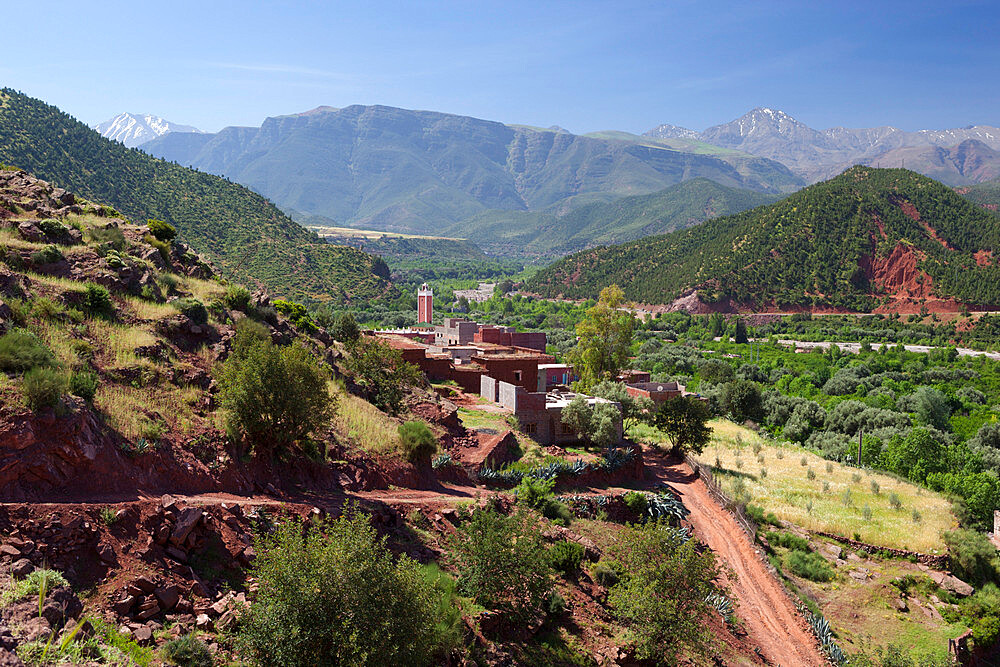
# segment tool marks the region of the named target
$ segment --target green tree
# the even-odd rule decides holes
[[[726,385],[722,395],[722,406],[735,422],[740,423],[750,420],[760,422],[763,417],[763,398],[759,387],[756,383],[745,380],[737,380]]]
[[[534,616],[553,589],[552,571],[538,519],[525,509],[520,508],[511,516],[499,514],[492,506],[475,511],[462,525],[455,537],[455,550],[460,563],[461,573],[459,581],[460,590],[486,608],[500,611],[517,620],[526,621]]]
[[[691,452],[700,453],[711,438],[712,430],[707,423],[712,416],[706,402],[690,396],[681,396],[663,402],[652,415],[651,423],[667,436],[674,451],[681,453]]]
[[[569,359],[580,375],[580,387],[586,390],[602,380],[614,378],[627,364],[632,343],[635,323],[631,313],[618,310],[624,303],[624,294],[616,284],[602,289],[598,302],[586,311],[585,318],[575,326],[578,339],[576,347],[569,353]]]
[[[719,591],[712,581],[719,575],[713,553],[708,550],[701,553],[695,540],[688,539],[683,532],[659,521],[629,526],[609,548],[613,566],[621,579],[609,590],[608,603],[616,617],[625,624],[635,645],[638,657],[670,665],[676,664],[682,656],[708,656],[713,636],[707,622],[714,610],[705,601],[708,596]]]
[[[385,537],[379,538],[365,515],[352,512],[345,516],[304,529],[300,523],[292,521],[280,522],[272,533],[259,535],[255,542],[257,556],[251,572],[260,585],[237,631],[237,647],[250,664],[263,666],[280,665],[288,667],[335,666],[371,666],[396,664],[433,665],[440,640],[436,627],[440,614],[439,594],[422,575],[419,565],[404,554],[396,560],[385,546]]]
[[[608,447],[617,443],[619,438],[618,423],[621,418],[621,414],[619,410],[614,404],[606,402],[598,402],[592,406],[585,398],[578,396],[571,401],[562,411],[561,419],[563,423],[571,427],[582,438],[602,447]]]
[[[421,375],[419,368],[403,361],[401,352],[377,340],[371,339],[359,339],[349,348],[349,353],[344,365],[366,399],[382,411],[392,414],[398,414],[402,408],[403,399],[407,390],[419,382]]]
[[[341,312],[334,317],[331,329],[331,333],[336,340],[347,343],[356,341],[360,336],[360,328],[352,314],[348,312]]]
[[[623,383],[607,380],[602,380],[590,390],[591,395],[619,403],[621,407],[621,413],[626,428],[648,418],[655,408],[651,399],[641,396],[637,397],[629,394]]]
[[[325,428],[333,417],[337,405],[327,387],[327,375],[308,351],[300,346],[278,347],[262,336],[258,328],[248,325],[237,330],[230,355],[219,371],[220,401],[227,414],[227,430],[234,439],[243,440],[257,453],[266,454],[283,453],[292,445]]]
[[[735,325],[734,342],[738,344],[745,344],[749,342],[745,320],[742,318],[737,318]]]

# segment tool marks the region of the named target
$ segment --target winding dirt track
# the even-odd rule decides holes
[[[684,504],[690,511],[689,519],[698,537],[708,545],[722,563],[735,573],[735,581],[730,580],[731,597],[737,602],[737,614],[744,622],[749,635],[760,648],[769,662],[783,667],[820,666],[829,664],[819,652],[815,638],[808,629],[781,586],[760,559],[746,534],[738,525],[732,515],[716,502],[701,479],[683,462],[659,457],[646,451],[646,463],[656,476],[679,493]]]

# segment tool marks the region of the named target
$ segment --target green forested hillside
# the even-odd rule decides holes
[[[777,203],[708,222],[669,235],[585,251],[569,256],[537,274],[527,287],[547,295],[593,297],[607,284],[621,284],[628,298],[649,303],[667,303],[696,289],[703,301],[730,300],[743,307],[778,306],[828,306],[868,310],[903,294],[918,301],[930,295],[978,305],[1000,305],[1000,268],[991,256],[1000,244],[1000,220],[936,181],[907,170],[853,167],[834,179],[811,186]]]
[[[151,154],[231,178],[263,194],[297,218],[321,216],[334,225],[407,233],[441,235],[445,228],[475,216],[502,217],[506,211],[539,212],[555,206],[565,209],[588,203],[609,201],[624,196],[651,193],[701,175],[728,186],[782,194],[798,189],[805,183],[778,162],[723,149],[710,150],[703,145],[677,147],[646,138],[597,138],[515,126],[458,115],[375,106],[355,105],[340,109],[318,109],[311,112],[266,119],[260,128],[226,128],[213,136],[170,133],[141,146]]]
[[[586,204],[573,209],[561,216],[546,213],[491,211],[454,225],[446,230],[447,234],[467,236],[493,252],[509,254],[520,252],[526,255],[560,256],[588,247],[624,242],[685,228],[711,218],[734,213],[777,201],[780,196],[724,186],[706,178],[694,178],[652,194],[624,197],[611,202]]]
[[[264,284],[275,294],[304,299],[362,300],[375,298],[390,290],[387,268],[381,260],[353,248],[330,245],[297,224],[262,197],[227,180],[169,163],[107,139],[56,108],[7,88],[0,91],[0,162],[15,165],[90,199],[109,203],[134,220],[161,219],[174,224],[197,251],[204,253],[225,276],[251,284]]]
[[[1000,215],[1000,178],[990,181],[970,186],[956,188],[956,192],[969,201],[995,213]]]

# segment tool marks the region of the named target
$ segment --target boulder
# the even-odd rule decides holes
[[[21,558],[11,565],[10,571],[13,576],[17,578],[21,578],[25,577],[32,572],[35,568],[34,564],[27,558]]]
[[[951,574],[931,570],[927,570],[927,575],[941,588],[961,597],[966,597],[970,595],[974,592],[974,588]]]
[[[175,525],[174,529],[170,537],[170,541],[174,544],[179,546],[183,544],[202,517],[204,513],[202,509],[195,507],[191,507],[183,510]]]
[[[18,226],[18,233],[26,240],[31,242],[40,243],[45,242],[46,238],[44,233],[33,223],[29,221],[23,221]]]

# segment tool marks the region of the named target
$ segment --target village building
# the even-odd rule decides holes
[[[430,328],[366,332],[399,351],[404,361],[416,365],[431,381],[456,383],[465,392],[478,394],[511,410],[524,431],[543,445],[578,441],[580,436],[561,422],[561,410],[578,396],[567,388],[576,378],[571,365],[557,364],[552,356],[545,353],[547,341],[545,332],[519,332],[510,327],[483,325],[467,319],[445,318],[442,325]],[[418,292],[418,313],[433,314],[433,291],[424,283]],[[606,399],[582,396],[593,405]],[[618,425],[619,440],[623,435],[620,419]]]

